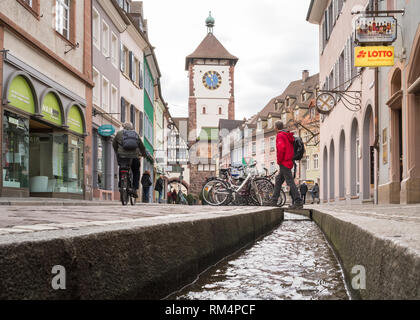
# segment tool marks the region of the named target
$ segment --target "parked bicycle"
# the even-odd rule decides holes
[[[278,206],[282,207],[286,202],[286,195],[282,187],[280,190],[280,195],[278,199],[277,206]],[[269,175],[268,173],[268,169],[264,167],[265,175],[264,177],[268,179],[273,183],[276,183],[271,180],[275,179],[275,176],[278,171],[279,170],[275,170],[274,172]]]
[[[128,205],[128,201],[132,205],[136,205],[136,197],[134,197],[132,186],[133,176],[131,169],[131,164],[125,164],[127,165],[120,166],[120,189],[119,187],[120,195],[120,199],[122,203],[123,206]]]
[[[251,205],[257,205],[261,206],[267,204],[273,195],[274,187],[273,183],[268,179],[264,177],[259,177],[255,167],[256,163],[249,165],[232,166],[226,169],[222,169],[220,170],[222,177],[214,177],[207,179],[207,180],[202,189],[202,196],[205,202],[210,205],[217,206],[233,204],[238,205],[244,204]]]

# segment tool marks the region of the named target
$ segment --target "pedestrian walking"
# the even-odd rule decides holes
[[[172,194],[172,200],[175,205],[177,202],[177,196],[178,196],[176,191],[177,190],[173,189]]]
[[[172,204],[173,202],[172,195],[172,191],[169,187],[168,189],[167,196],[167,202],[168,204]]]
[[[308,187],[304,181],[300,186],[300,191],[301,197],[303,201],[303,204],[307,203],[306,202],[306,194],[308,191]]]
[[[315,203],[316,199],[318,199],[317,201],[319,205],[320,200],[319,202],[319,187],[318,183],[315,183],[315,184],[311,191],[312,197],[312,203]]]
[[[155,187],[155,191],[159,192],[158,193],[158,203],[161,203],[163,194],[163,190],[164,182],[160,175],[156,182]]]
[[[279,174],[276,176],[273,197],[268,205],[276,207],[282,185],[285,180],[290,189],[293,203],[289,205],[289,209],[300,209],[304,207],[298,190],[294,181],[294,178],[291,170],[294,166],[293,160],[294,154],[294,137],[292,133],[284,129],[284,124],[280,121],[275,121],[275,127],[277,132],[276,139],[277,159],[277,163],[279,166]]]
[[[142,179],[141,177],[141,182],[143,189],[143,198],[142,202],[147,203],[149,203],[150,192],[150,188],[152,185],[153,184],[151,178],[149,170],[146,170],[143,174]]]

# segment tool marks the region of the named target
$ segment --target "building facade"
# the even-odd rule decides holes
[[[109,1],[102,1],[94,0],[92,11],[92,28],[93,80],[95,84],[93,91],[92,140],[93,138],[93,160],[92,164],[93,174],[93,198],[104,200],[119,200],[118,187],[118,164],[112,146],[112,140],[116,133],[115,128],[121,128],[120,115],[120,42],[121,44],[120,34],[126,29],[126,22],[121,12]]]
[[[58,0],[54,1],[22,1],[1,1],[0,6],[0,46],[3,50],[0,59],[0,99],[2,106],[0,129],[2,142],[0,155],[2,163],[2,174],[0,180],[0,191],[2,196],[23,197],[50,197],[84,199],[92,199],[93,178],[92,173],[92,139],[90,135],[92,119],[92,79],[91,0],[73,1]]]
[[[390,0],[377,3],[379,10],[405,10],[404,15],[398,14],[394,15],[398,22],[399,31],[397,40],[393,44],[396,56],[394,67],[380,67],[378,78],[379,92],[378,96],[379,116],[379,170],[378,203],[420,203],[420,143],[418,138],[420,133],[418,124],[420,104],[420,29],[419,21],[420,1],[408,1]]]
[[[321,178],[320,192],[321,198],[324,202],[373,202],[375,197],[375,189],[377,185],[377,155],[374,120],[377,115],[375,100],[375,70],[368,68],[356,68],[354,62],[354,31],[353,24],[355,16],[351,14],[352,10],[373,10],[373,1],[361,0],[331,0],[329,1],[312,1],[307,16],[309,23],[319,24],[320,80],[320,90],[330,90],[353,91],[360,102],[355,106],[351,106],[339,95],[335,96],[337,103],[331,112],[327,116],[322,115],[320,124]]]

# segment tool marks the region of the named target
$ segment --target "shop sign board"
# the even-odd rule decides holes
[[[83,117],[78,107],[76,106],[72,106],[69,112],[68,117],[68,121],[69,130],[79,134],[84,134],[83,121]]]
[[[35,114],[35,102],[33,94],[31,88],[26,79],[22,76],[16,76],[12,81],[9,86],[7,98],[10,105],[27,112],[31,114]]]
[[[55,94],[51,92],[45,96],[43,101],[42,104],[42,114],[44,117],[43,119],[58,125],[62,125],[62,118],[60,106],[59,102]]]
[[[107,137],[112,136],[115,132],[115,127],[113,125],[109,124],[107,124],[100,126],[98,129],[98,134],[102,136]]]
[[[394,47],[390,46],[367,46],[363,47],[355,47],[355,67],[372,67],[393,66],[394,64]]]
[[[355,27],[355,39],[356,43],[363,44],[390,44],[394,42],[397,38],[397,20],[393,17],[388,17],[386,16],[382,17],[376,16],[374,17],[360,17],[356,20]]]

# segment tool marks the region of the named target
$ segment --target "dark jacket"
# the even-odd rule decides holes
[[[123,139],[123,133],[124,129],[118,132],[112,142],[113,148],[115,152],[119,157],[124,158],[137,158],[141,156],[146,156],[146,150],[144,145],[141,139],[137,133],[138,139],[138,147],[134,150],[127,150],[123,149],[122,145]]]
[[[308,186],[305,184],[301,184],[300,187],[300,193],[302,194],[306,194],[308,190]]]
[[[163,188],[163,180],[164,179],[160,178],[156,181],[155,189],[156,191],[161,192],[162,192]]]
[[[147,188],[151,186],[153,184],[150,176],[148,173],[144,173],[141,179],[141,183],[143,187],[143,188]]]
[[[319,191],[319,186],[318,185],[314,185],[314,187],[313,187],[311,192],[316,195],[318,195]]]
[[[282,165],[290,169],[294,168],[293,167],[293,161],[292,161],[294,154],[294,138],[293,133],[286,131],[279,131],[276,137],[277,159],[277,164]]]

